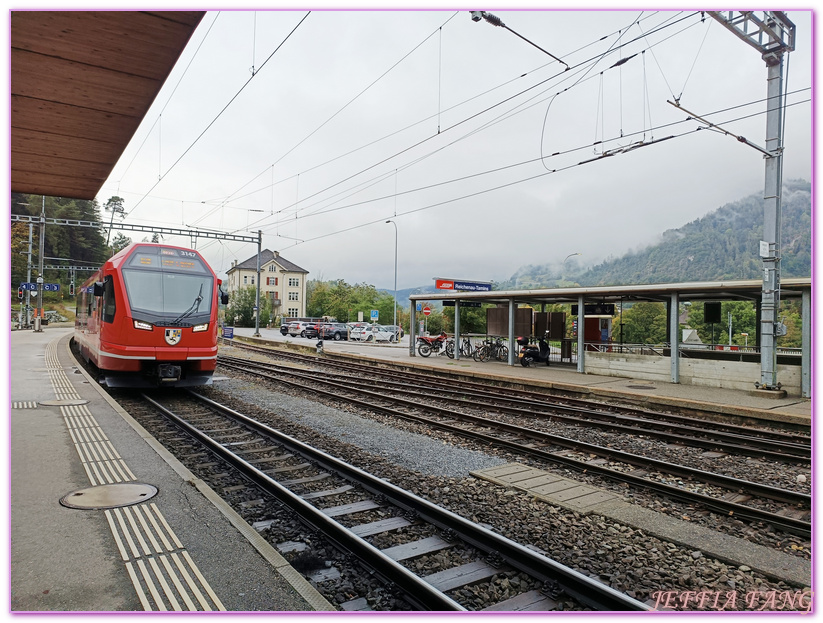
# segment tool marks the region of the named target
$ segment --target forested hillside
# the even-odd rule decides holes
[[[11,214],[39,217],[44,206],[47,219],[63,219],[99,223],[101,228],[47,225],[45,229],[44,252],[44,264],[93,266],[97,267],[115,252],[129,243],[130,239],[119,233],[112,236],[111,246],[107,246],[105,224],[101,219],[101,208],[95,200],[79,200],[57,197],[45,197],[45,207],[42,196],[11,193]],[[12,222],[10,236],[10,262],[12,290],[16,291],[18,286],[27,280],[27,257],[29,242],[29,224],[21,222]],[[32,232],[33,270],[32,279],[36,278],[36,269],[38,265],[39,237],[40,226],[36,222]],[[68,270],[49,270],[45,275],[49,280],[67,285],[69,281]],[[113,196],[107,203],[105,208],[122,206],[122,199]],[[80,282],[89,275],[85,273],[78,277]]]
[[[763,230],[763,195],[757,194],[724,206],[713,212],[678,229],[666,231],[660,244],[641,252],[595,266],[575,279],[582,285],[599,285],[745,279],[759,279],[761,263],[757,253]],[[804,181],[789,181],[784,184],[782,207],[782,273],[784,277],[811,276],[811,184]]]
[[[554,287],[575,282],[583,286],[747,279],[757,279],[760,275],[759,243],[762,238],[763,224],[763,200],[761,192],[722,207],[680,228],[664,232],[660,243],[638,252],[630,253],[618,259],[611,259],[582,272],[573,272],[571,262],[562,278],[557,266],[530,266],[521,268],[506,285],[510,287]],[[811,184],[805,180],[785,181],[782,203],[782,276],[787,277],[808,277],[811,273]]]

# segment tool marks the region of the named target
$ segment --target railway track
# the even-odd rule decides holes
[[[400,369],[390,364],[375,366],[326,356],[322,357],[238,343],[230,346],[299,364],[339,371],[338,379],[357,381],[357,374],[365,375],[395,389],[413,388],[424,394],[436,392],[455,400],[462,398],[465,403],[493,405],[498,411],[509,409],[515,415],[530,415],[551,421],[559,421],[637,435],[641,434],[672,442],[727,452],[743,453],[747,455],[800,464],[809,464],[811,456],[811,437],[805,435],[738,425],[699,418],[552,395],[523,386],[511,387],[478,382],[456,375],[445,378],[429,373],[410,370],[406,367]]]
[[[254,506],[268,495],[298,515],[301,521],[345,552],[342,562],[355,560],[393,592],[399,593],[412,610],[470,610],[458,600],[464,586],[508,575],[518,575],[521,592],[503,601],[484,605],[486,610],[556,610],[563,599],[572,599],[579,608],[610,611],[647,610],[647,606],[599,582],[379,478],[203,396],[191,392],[180,398],[143,396],[142,404],[130,403],[129,410],[143,420],[154,417],[147,410],[159,413],[176,427],[160,436],[185,446],[180,430],[208,451],[182,450],[218,479],[224,492],[232,492],[242,507]],[[439,561],[440,568],[422,577],[402,563],[421,556]],[[344,610],[370,610],[368,596],[361,595],[341,604]],[[325,568],[315,580],[321,582],[340,570]],[[241,477],[241,483],[227,474],[223,464],[229,464]],[[285,549],[297,552],[302,544],[290,541]]]
[[[366,390],[362,378],[345,375],[335,377],[325,372],[308,369],[304,359],[299,367],[267,364],[229,358],[220,356],[221,365],[336,400],[344,400],[364,408],[393,416],[422,423],[428,426],[576,470],[650,490],[721,514],[754,521],[761,521],[787,532],[805,537],[811,536],[811,524],[805,519],[810,513],[810,495],[632,454],[539,431],[530,428],[464,412],[451,403],[429,404],[420,398],[421,387],[410,387],[414,381],[407,381],[402,388],[393,388],[391,394]],[[670,484],[663,478],[653,475],[662,473],[692,483],[700,483],[721,489],[718,495],[709,495]],[[746,502],[749,496],[776,501],[789,507],[784,514],[737,502],[742,496]],[[614,469],[593,463],[590,459],[592,455],[621,463],[623,467]],[[454,389],[450,392],[472,394],[473,389]],[[466,407],[466,400],[460,400],[460,408]],[[795,440],[789,442],[795,451]],[[492,409],[488,402],[483,408]]]

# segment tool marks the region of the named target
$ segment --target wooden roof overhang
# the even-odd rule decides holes
[[[137,129],[205,13],[201,11],[37,11],[15,10],[10,15],[11,44],[10,63],[10,145],[11,191],[91,200],[96,196]]]

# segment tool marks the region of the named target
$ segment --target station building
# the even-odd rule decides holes
[[[306,284],[309,272],[284,258],[276,251],[266,249],[261,252],[260,263],[260,288],[261,298],[268,298],[271,303],[273,316],[297,318],[306,316]],[[233,261],[231,267],[227,272],[228,279],[227,286],[230,296],[235,294],[243,287],[256,287],[257,271],[257,254],[242,262]]]

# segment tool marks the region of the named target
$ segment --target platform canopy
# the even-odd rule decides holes
[[[719,281],[584,287],[494,291],[486,292],[467,292],[447,290],[424,294],[414,294],[409,297],[411,301],[453,300],[503,304],[513,300],[517,304],[541,304],[562,303],[577,304],[581,296],[589,302],[612,303],[638,301],[670,301],[673,294],[677,294],[681,301],[695,301],[760,300],[762,282],[758,280],[741,280],[737,281]],[[803,293],[811,290],[811,278],[794,278],[781,280],[781,299],[800,299]]]
[[[11,191],[91,200],[96,196],[137,129],[205,13],[201,11],[37,11],[15,10],[10,13],[11,161]]]

